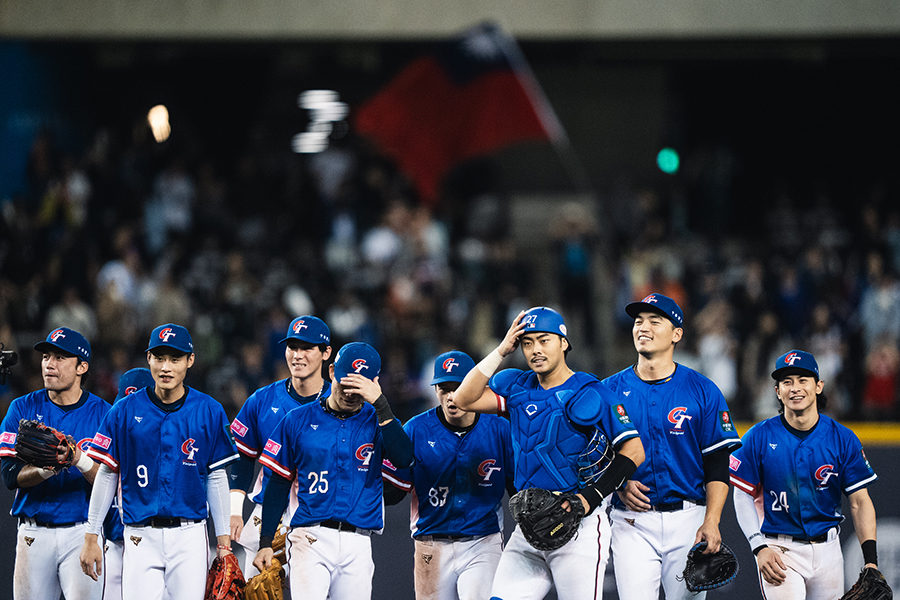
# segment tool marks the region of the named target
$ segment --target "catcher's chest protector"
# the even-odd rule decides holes
[[[533,487],[562,491],[574,490],[578,484],[577,459],[589,441],[587,436],[575,428],[566,416],[564,407],[581,387],[573,376],[564,386],[568,388],[570,383],[575,384],[571,390],[555,388],[551,391],[542,389],[531,372],[522,384],[516,383],[507,401],[512,427],[512,437],[516,458],[516,471],[515,484],[518,489]],[[533,380],[536,387],[528,386]]]

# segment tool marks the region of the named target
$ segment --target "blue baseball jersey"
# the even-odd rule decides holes
[[[866,487],[878,479],[865,456],[860,440],[851,430],[822,414],[814,429],[802,439],[788,431],[780,415],[755,424],[743,437],[743,447],[734,453],[730,460],[731,482],[735,487],[755,497],[761,494],[764,505],[764,519],[760,529],[763,534],[781,534],[804,538],[817,537],[842,522],[841,494],[850,494]]]
[[[515,487],[520,490],[532,487],[539,487],[555,491],[572,491],[578,488],[577,459],[592,437],[594,427],[600,428],[614,447],[638,434],[625,409],[615,402],[615,396],[593,375],[577,372],[562,384],[547,390],[541,386],[534,372],[515,369],[506,369],[495,374],[489,381],[489,386],[498,398],[498,412],[509,413],[515,464]],[[588,415],[589,425],[576,425],[572,420],[574,410],[580,416]]]
[[[504,418],[487,414],[479,415],[473,428],[462,436],[444,426],[437,414],[439,406],[411,419],[404,427],[414,446],[415,463],[412,468],[396,469],[385,460],[384,479],[402,490],[412,493],[410,526],[413,536],[442,534],[446,535],[483,536],[499,532],[503,526],[502,503],[506,477],[511,476],[514,465],[509,422]]]
[[[236,447],[240,453],[254,459],[259,458],[266,443],[271,436],[276,426],[288,412],[303,405],[288,392],[287,386],[291,384],[289,378],[272,383],[257,390],[246,401],[231,425]],[[270,468],[263,467],[261,485],[257,485],[248,499],[262,505],[264,490],[271,474]],[[324,398],[330,396],[330,384],[326,381],[318,396]],[[319,399],[315,396],[311,401]]]
[[[310,525],[331,519],[345,522],[362,529],[379,530],[383,529],[382,477],[383,439],[374,408],[366,402],[353,416],[342,419],[326,411],[321,402],[313,402],[290,411],[276,427],[264,448],[260,463],[287,479],[298,478],[297,504],[291,523],[293,527]]]
[[[20,419],[40,421],[74,438],[82,450],[86,450],[104,418],[110,409],[110,404],[85,390],[76,404],[64,407],[57,405],[50,400],[47,391],[42,389],[13,400],[2,423],[2,432],[0,436],[0,457],[16,457],[15,444]],[[74,466],[32,487],[17,489],[11,510],[11,515],[31,518],[46,523],[69,523],[86,521],[92,486]]]
[[[187,388],[187,394],[181,407],[168,407],[148,395],[147,387],[130,395],[126,401],[114,404],[90,444],[89,455],[120,474],[124,524],[137,525],[157,516],[204,520],[207,516],[207,500],[206,481],[209,471],[227,466],[239,457],[230,435],[228,422],[222,405],[209,396],[192,388]]]
[[[641,437],[647,457],[631,478],[651,488],[646,494],[653,505],[684,500],[706,501],[703,456],[725,448],[733,450],[742,445],[731,418],[726,401],[715,383],[699,373],[682,365],[676,365],[675,372],[669,377],[654,383],[643,382],[631,366],[604,380],[633,419]],[[613,505],[624,506],[617,495],[613,495]]]

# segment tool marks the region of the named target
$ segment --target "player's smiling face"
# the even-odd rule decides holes
[[[160,353],[148,352],[147,357],[150,371],[155,383],[155,392],[160,399],[166,399],[173,391],[179,398],[181,394],[181,387],[186,376],[187,371],[194,363],[194,354],[184,354],[169,352],[163,349]]]
[[[633,329],[633,339],[635,348],[640,355],[651,356],[674,349],[674,344],[681,340],[683,331],[680,327],[676,327],[669,319],[655,312],[649,311],[639,313],[634,322]]]
[[[520,344],[525,358],[530,369],[540,375],[552,373],[564,362],[564,352],[569,343],[560,335],[543,332],[524,334],[520,338]]]
[[[821,393],[824,388],[824,382],[810,375],[800,374],[786,376],[778,381],[776,387],[776,394],[786,409],[796,413],[804,413],[808,411],[817,411],[817,394]]]
[[[306,379],[317,374],[321,374],[321,368],[324,361],[330,356],[331,348],[329,347],[323,352],[318,345],[313,344],[299,340],[292,340],[286,342],[285,353],[285,358],[292,378],[297,379]]]
[[[79,379],[79,375],[83,375],[88,369],[88,363],[79,361],[77,357],[52,351],[43,353],[42,360],[42,376],[45,389],[54,392],[64,392],[74,387]]]

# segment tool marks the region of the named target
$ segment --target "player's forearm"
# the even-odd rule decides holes
[[[717,524],[720,522],[721,514],[728,496],[729,485],[720,481],[711,481],[706,483],[706,505],[705,522]]]
[[[479,363],[476,368],[469,371],[455,392],[453,401],[460,409],[469,410],[483,395],[490,378],[500,366],[502,358],[496,349]]]
[[[766,546],[765,539],[760,530],[759,514],[755,505],[754,498],[745,492],[736,488],[733,497],[735,512],[739,526],[747,539],[752,551],[756,554],[758,549]]]
[[[37,485],[57,474],[55,471],[31,465],[25,465],[19,472],[16,479],[17,487],[22,488],[29,488]]]
[[[857,538],[861,544],[868,540],[875,540],[877,528],[876,525],[876,515],[873,503],[866,490],[862,489],[850,495],[849,499],[850,503],[851,514]]]
[[[207,479],[207,500],[210,516],[213,520],[214,530],[217,537],[230,536],[230,502],[228,484],[228,478],[224,469],[217,469],[208,474]]]
[[[229,467],[231,471],[230,489],[245,492],[249,491],[253,481],[256,459],[241,453],[239,461],[236,461]]]
[[[86,530],[87,534],[100,534],[103,522],[109,510],[118,487],[118,474],[104,464],[99,466],[92,488],[88,512],[88,525]]]
[[[291,481],[274,473],[268,480],[264,494],[261,520],[260,541],[260,549],[270,547],[282,515],[288,504],[291,485]]]
[[[384,455],[396,468],[407,468],[413,465],[414,459],[414,449],[413,444],[409,437],[397,420],[394,419],[381,427],[381,431],[384,448]]]

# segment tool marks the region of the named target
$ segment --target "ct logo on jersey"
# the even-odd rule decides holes
[[[670,434],[681,435],[685,432],[682,428],[685,420],[691,421],[692,417],[686,413],[688,407],[676,407],[670,411],[667,418],[669,422],[676,426],[668,431]]]
[[[196,464],[194,456],[198,449],[193,445],[196,440],[190,438],[184,441],[181,448],[183,453],[188,457],[183,460],[183,464],[190,466],[195,466]]]
[[[816,489],[822,490],[826,488],[831,477],[835,477],[839,475],[833,470],[834,466],[830,464],[819,466],[815,473],[815,477],[819,483]]]
[[[495,459],[487,459],[480,463],[477,470],[479,475],[483,476],[483,482],[478,485],[484,487],[492,486],[493,485],[490,481],[491,475],[496,471],[501,471],[501,467],[493,466],[497,463]]]
[[[81,447],[82,452],[87,452],[89,446],[93,440],[93,438],[86,438],[82,439],[77,442],[77,446]]]
[[[170,338],[176,335],[171,328],[165,328],[161,330],[158,336],[163,342],[168,342]]]
[[[294,333],[298,333],[303,329],[309,327],[305,325],[303,320],[301,320],[294,324],[293,329]]]
[[[793,366],[796,361],[800,360],[800,356],[795,353],[789,353],[785,358],[785,363],[789,365],[789,366]]]
[[[361,358],[355,360],[351,365],[355,373],[360,374],[362,369],[366,369],[370,368],[366,364],[366,360]]]
[[[447,373],[451,373],[453,368],[459,366],[459,363],[455,362],[455,358],[448,358],[443,362],[442,366],[443,370],[447,372]]]
[[[356,451],[355,455],[358,460],[362,461],[362,465],[358,466],[358,471],[367,471],[372,457],[374,447],[372,443],[368,443],[360,446]]]

